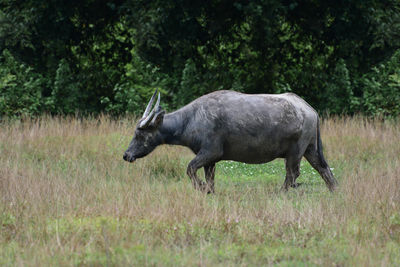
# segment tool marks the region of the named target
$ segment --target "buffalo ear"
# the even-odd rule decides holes
[[[165,112],[164,110],[161,110],[155,114],[153,119],[152,120],[150,124],[152,127],[157,128],[162,124]]]

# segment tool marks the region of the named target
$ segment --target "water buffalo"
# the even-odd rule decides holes
[[[195,188],[210,193],[214,192],[214,184],[215,164],[222,160],[230,160],[254,164],[266,163],[277,158],[284,158],[286,166],[286,177],[282,189],[287,191],[290,186],[295,187],[295,182],[300,173],[300,162],[303,156],[308,160],[312,167],[317,170],[325,182],[329,190],[333,191],[337,183],[323,155],[320,134],[318,114],[311,106],[294,93],[274,94],[258,94],[252,95],[226,90],[213,92],[203,96],[174,112],[166,114],[160,106],[160,93],[154,109],[150,112],[157,93],[157,89],[149,102],[142,118],[137,124],[134,136],[123,156],[124,161],[132,162],[149,154],[159,145],[164,144],[182,145],[191,149],[196,156],[188,165],[187,172]],[[197,170],[203,166],[205,172],[206,184],[197,177]]]

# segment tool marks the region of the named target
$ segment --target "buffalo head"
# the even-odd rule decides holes
[[[161,142],[161,135],[159,131],[159,128],[162,123],[165,112],[160,106],[160,93],[158,93],[158,98],[155,106],[150,113],[150,111],[156,95],[158,91],[156,90],[150,100],[142,117],[138,123],[136,127],[135,132],[133,138],[123,156],[124,161],[133,162],[138,158],[141,158],[147,155],[155,149]]]

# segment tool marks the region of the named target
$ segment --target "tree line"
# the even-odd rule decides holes
[[[57,114],[92,114],[103,112],[119,115],[127,113],[140,114],[154,89],[159,88],[162,93],[163,105],[168,111],[177,108],[206,93],[222,89],[229,89],[249,93],[270,93],[295,92],[320,111],[335,114],[347,114],[362,113],[367,115],[397,117],[400,113],[400,2],[396,0],[254,0],[250,1],[240,0],[116,0],[58,0],[38,1],[0,0],[0,117],[36,116],[44,113]]]

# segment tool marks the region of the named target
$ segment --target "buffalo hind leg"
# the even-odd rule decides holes
[[[312,149],[315,147],[310,147],[305,153],[304,155],[307,160],[314,169],[316,169],[326,184],[328,188],[328,189],[333,192],[337,185],[337,182],[332,173],[329,166],[325,161],[320,158],[316,149]]]
[[[300,159],[297,157],[291,157],[286,159],[285,158],[286,172],[286,176],[285,181],[282,188],[283,191],[287,191],[290,187],[297,187],[298,184],[294,183],[300,174],[300,166],[301,156]]]

